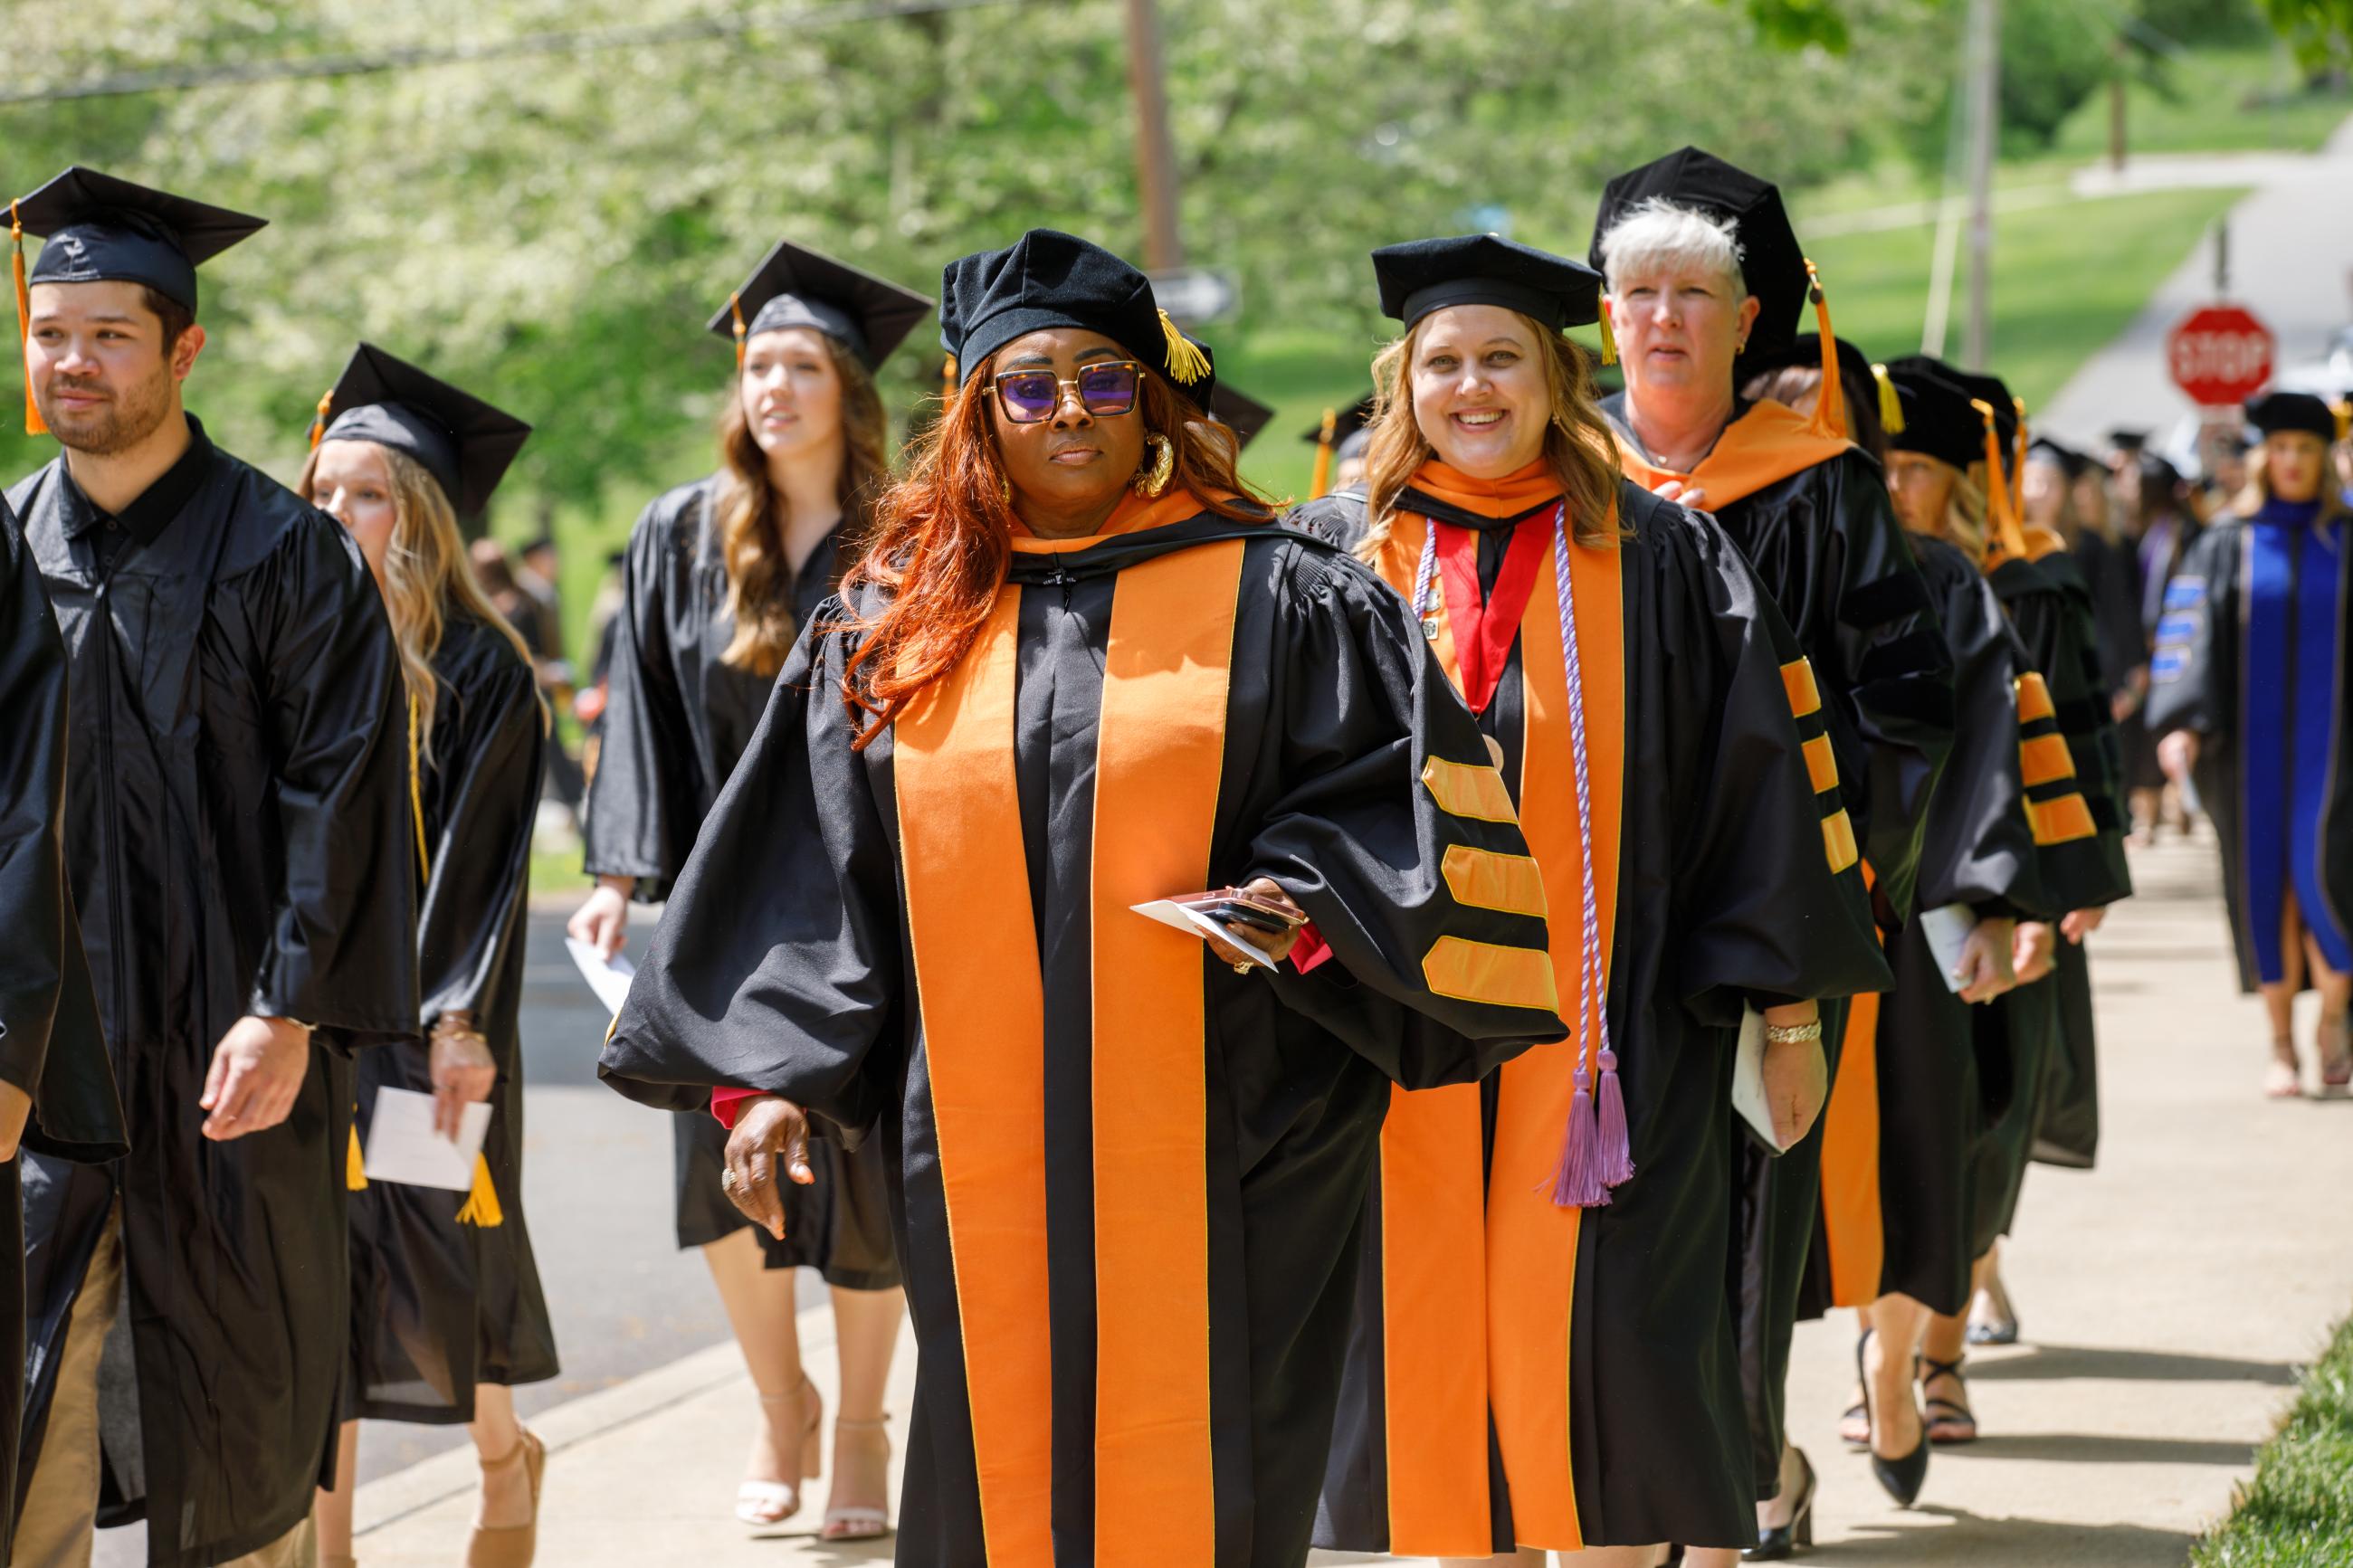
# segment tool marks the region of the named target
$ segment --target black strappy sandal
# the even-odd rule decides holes
[[[1967,1382],[1962,1369],[1966,1355],[1947,1362],[1922,1354],[1915,1356],[1915,1375],[1922,1386],[1922,1403],[1928,1441],[1941,1447],[1973,1443],[1979,1434],[1973,1410],[1966,1404],[1927,1395],[1926,1387],[1937,1378],[1950,1376],[1967,1396]]]

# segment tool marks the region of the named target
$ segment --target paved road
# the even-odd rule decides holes
[[[2353,1212],[2340,1198],[2353,1182],[2353,1102],[2265,1102],[2257,1093],[2267,1035],[2257,1005],[2235,994],[2220,912],[2212,845],[2171,842],[2134,860],[2140,892],[2094,940],[2107,1128],[2097,1172],[2037,1171],[2030,1177],[2008,1268],[2028,1342],[1972,1358],[1973,1389],[1985,1436],[1974,1447],[1936,1454],[1920,1509],[1895,1510],[1833,1435],[1852,1376],[1852,1320],[1802,1328],[1792,1373],[1791,1429],[1822,1470],[1819,1560],[1860,1568],[2179,1568],[2196,1532],[2223,1511],[2307,1359],[2353,1300]],[[741,1369],[723,1345],[546,1413],[538,1424],[554,1447],[542,1560],[584,1568],[662,1563],[810,1565],[889,1561],[889,1548],[822,1548],[807,1517],[756,1538],[729,1519],[725,1507],[754,1408]],[[458,1559],[472,1504],[470,1462],[449,1454],[361,1489],[362,1554],[369,1568],[442,1568]],[[832,1393],[824,1313],[804,1314],[813,1378]],[[902,1354],[894,1408],[904,1413],[912,1356]]]
[[[2331,334],[2353,319],[2353,121],[2348,119],[2317,156],[2300,158],[2268,154],[2205,159],[2151,159],[2129,172],[2126,184],[2136,190],[2241,182],[2255,187],[2229,215],[2232,296],[2254,310],[2279,339],[2275,363],[2290,366],[2322,355]],[[2058,437],[2104,449],[2105,431],[2121,425],[2168,430],[2191,407],[2172,385],[2164,363],[2165,334],[2187,311],[2213,299],[2211,247],[2202,239],[2120,337],[2084,364],[2046,408],[2034,411],[2037,425]],[[2098,222],[2096,204],[2085,206],[2085,222]],[[2096,169],[2084,177],[2096,184],[2106,178]]]

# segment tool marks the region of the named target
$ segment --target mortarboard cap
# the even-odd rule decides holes
[[[1210,397],[1209,413],[1216,421],[1231,428],[1235,434],[1238,450],[1246,447],[1271,423],[1274,412],[1272,408],[1222,383],[1215,385]]]
[[[870,370],[877,369],[934,307],[926,297],[789,241],[780,241],[707,324],[712,333],[736,342],[740,363],[743,343],[757,333],[794,327],[814,328],[844,345]]]
[[[1931,457],[1962,471],[1984,458],[1984,423],[1969,392],[1947,376],[1944,363],[1925,355],[1910,355],[1886,363],[1885,371],[1901,405],[1902,428],[1890,436],[1891,449]]]
[[[2030,460],[2040,459],[2052,463],[2059,467],[2070,480],[2079,478],[2094,466],[2092,458],[2083,452],[2046,437],[2038,436],[2031,440],[2029,451]]]
[[[372,345],[362,342],[321,407],[322,419],[329,419],[319,439],[374,442],[415,459],[438,480],[459,520],[476,519],[531,433],[531,426]]]
[[[1099,333],[1168,382],[1198,406],[1206,408],[1213,374],[1210,360],[1158,307],[1147,277],[1100,245],[1058,231],[1038,227],[1003,249],[973,253],[951,262],[943,271],[941,311],[941,342],[967,383],[1001,348],[1029,332],[1071,327]]]
[[[1381,247],[1371,252],[1383,313],[1411,326],[1437,310],[1457,305],[1483,304],[1511,309],[1554,331],[1592,324],[1599,319],[1601,276],[1581,263],[1492,235],[1478,234],[1410,241]]]
[[[2274,391],[2249,400],[2245,405],[2246,422],[2263,436],[2290,432],[2310,433],[2327,444],[2338,438],[2337,414],[2324,399],[2311,394],[2289,391]]]
[[[1328,439],[1337,447],[1343,446],[1366,429],[1371,420],[1376,402],[1376,395],[1368,392],[1353,404],[1327,411],[1329,429],[1323,421],[1302,434],[1301,439],[1308,443],[1320,445]]]
[[[2117,427],[2108,431],[2107,439],[2115,451],[2121,454],[2137,453],[2145,447],[2149,433],[2144,429],[2130,427]]]
[[[265,227],[267,220],[142,186],[75,165],[11,205],[12,226],[47,239],[27,279],[31,283],[133,282],[148,287],[194,311],[197,306],[196,267]]]
[[[1745,351],[1736,363],[1736,379],[1746,381],[1757,356],[1781,352],[1794,336],[1811,286],[1806,261],[1777,186],[1695,147],[1687,147],[1615,177],[1605,188],[1596,217],[1588,258],[1597,268],[1604,266],[1605,243],[1611,230],[1645,203],[1656,200],[1699,211],[1732,226],[1746,291],[1760,300],[1760,310]]]

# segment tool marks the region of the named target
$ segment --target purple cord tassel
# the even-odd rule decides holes
[[[1576,1086],[1561,1158],[1552,1183],[1550,1196],[1555,1205],[1585,1208],[1607,1205],[1611,1199],[1600,1178],[1592,1100],[1587,1071],[1580,1066],[1576,1076]]]
[[[1598,1054],[1601,1073],[1599,1101],[1599,1178],[1604,1187],[1614,1187],[1630,1179],[1636,1172],[1630,1154],[1630,1140],[1621,1086],[1617,1071],[1617,1059],[1614,1051],[1605,1047]]]

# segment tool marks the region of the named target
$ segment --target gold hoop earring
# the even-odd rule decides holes
[[[1133,487],[1140,494],[1155,500],[1166,490],[1173,475],[1175,454],[1173,442],[1166,437],[1155,433],[1146,436],[1145,445],[1153,456],[1148,472],[1140,467]]]

